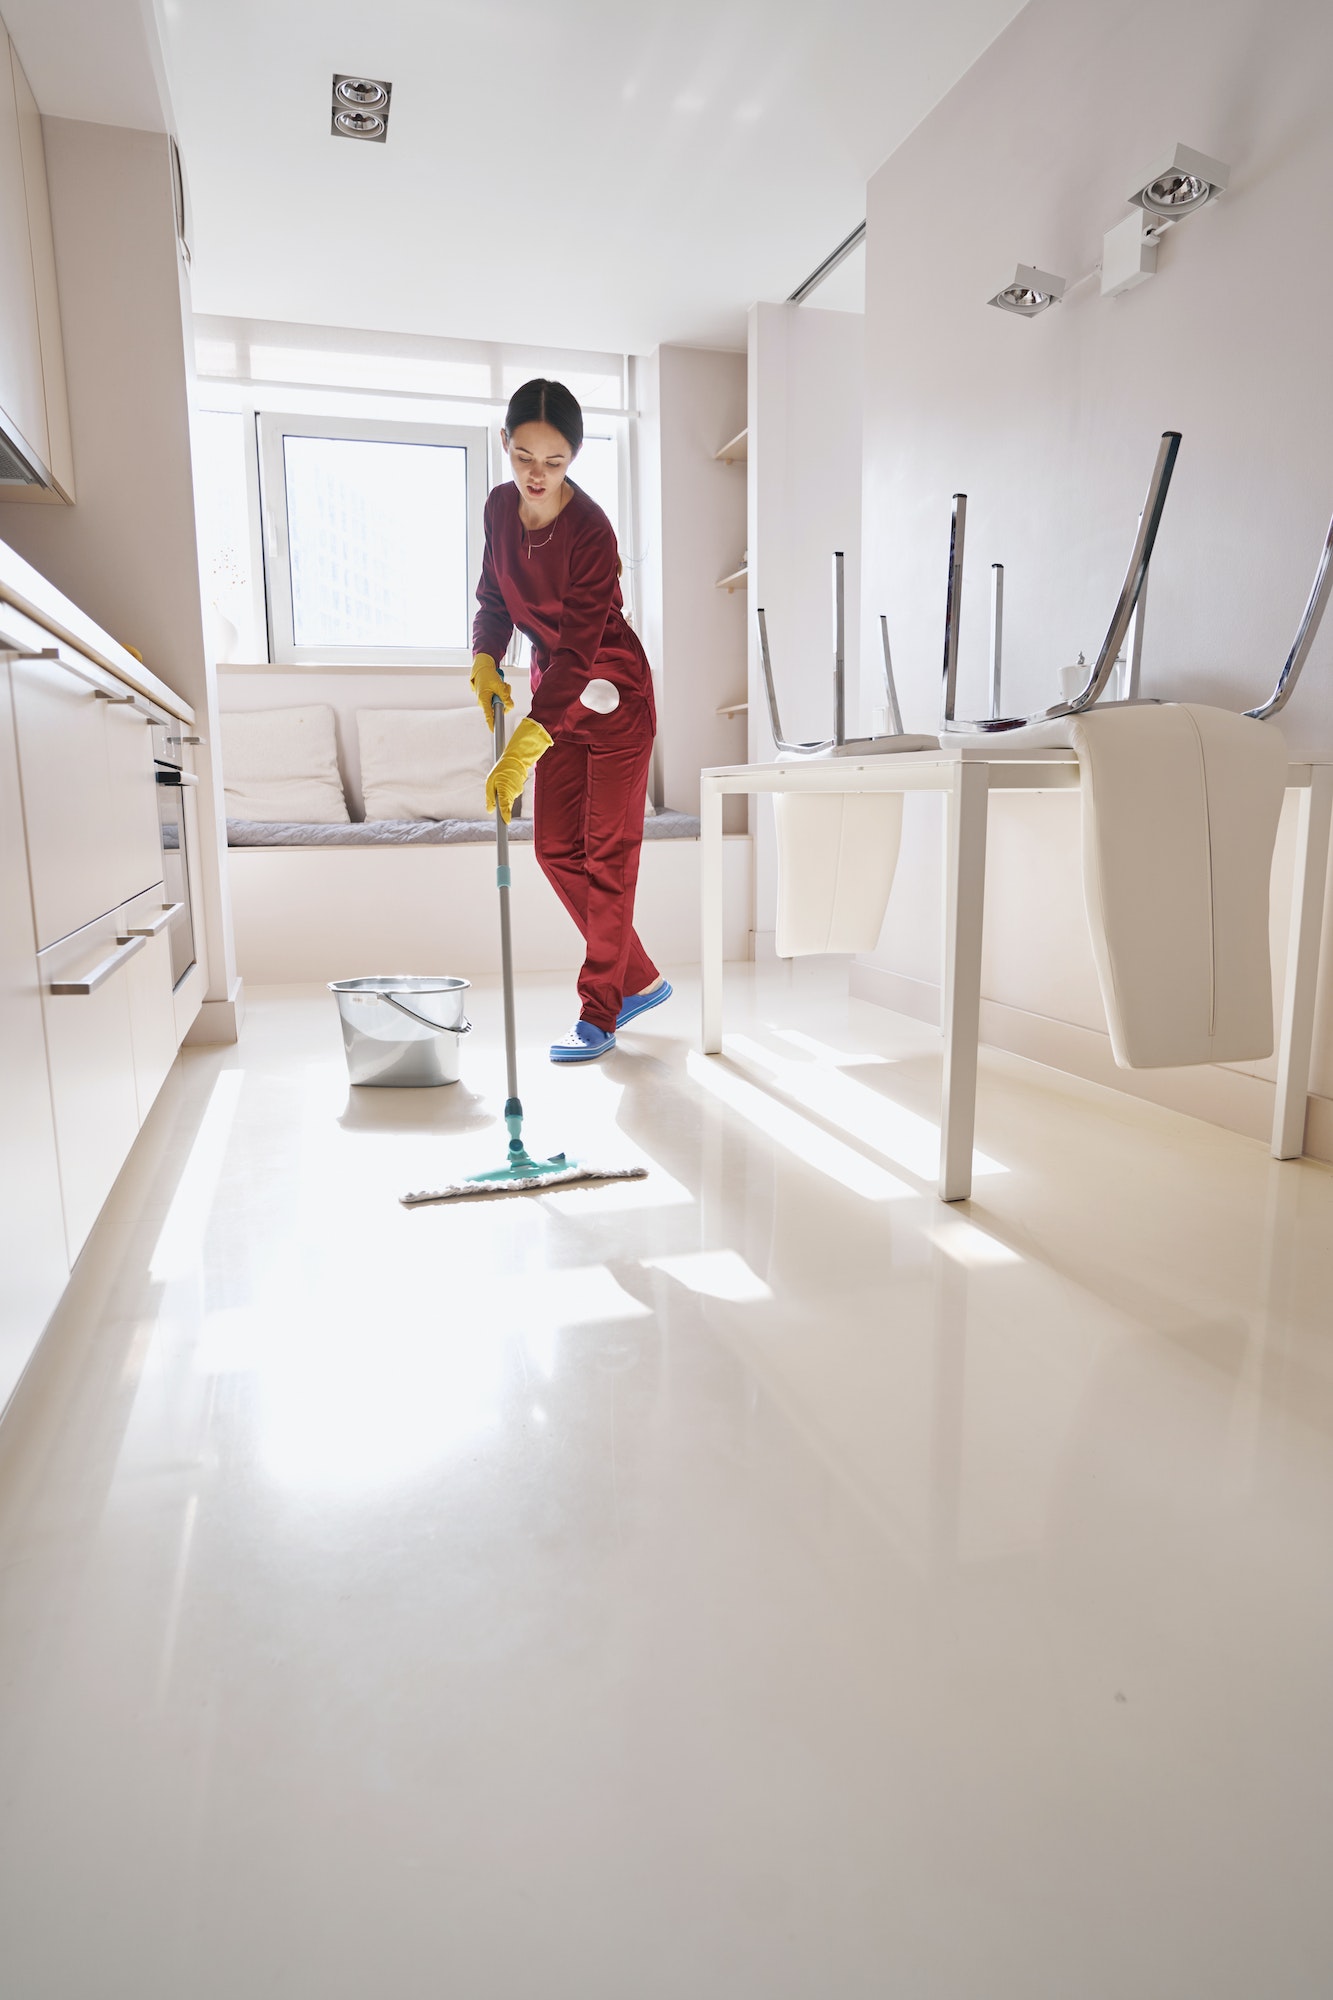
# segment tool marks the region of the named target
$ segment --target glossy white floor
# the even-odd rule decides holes
[[[347,1091],[333,1006],[323,992],[256,996],[238,1049],[190,1053],[152,1119],[0,1437],[0,1988],[8,2000],[439,2000],[787,2000],[1142,2000],[1304,2000],[1333,1989],[1333,1703],[1333,1173],[1272,1163],[1259,1145],[996,1058],[983,1063],[976,1201],[946,1212],[931,1193],[936,1044],[922,1029],[836,995],[840,974],[809,967],[734,975],[728,1058],[701,1062],[688,989],[597,1070],[553,1073],[540,1049],[568,1019],[568,989],[531,983],[522,997],[533,1139],[652,1169],[643,1184],[469,1207],[404,1211],[395,1195],[498,1159],[496,994],[477,992],[462,1085],[431,1093]]]

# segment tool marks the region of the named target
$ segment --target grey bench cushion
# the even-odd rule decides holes
[[[228,847],[236,848],[482,844],[494,841],[494,825],[490,819],[430,821],[374,821],[326,824],[227,820]],[[698,817],[662,810],[644,822],[644,840],[698,838],[700,824]],[[532,821],[515,819],[509,833],[513,841],[532,842]]]

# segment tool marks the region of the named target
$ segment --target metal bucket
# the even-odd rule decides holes
[[[431,1087],[459,1080],[459,1038],[472,1027],[464,1015],[464,996],[471,982],[454,976],[381,975],[330,982],[329,989],[337,999],[351,1084],[355,1085]]]

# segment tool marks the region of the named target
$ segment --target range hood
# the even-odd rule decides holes
[[[50,477],[41,466],[40,462],[16,431],[6,426],[0,413],[0,488],[28,487],[50,492],[56,491]]]

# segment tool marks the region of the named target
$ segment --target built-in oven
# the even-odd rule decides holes
[[[172,911],[167,927],[173,988],[177,987],[197,962],[190,890],[190,877],[185,802],[187,789],[197,784],[197,777],[183,769],[185,740],[180,721],[155,710],[152,723],[152,743],[163,866],[163,902]]]

